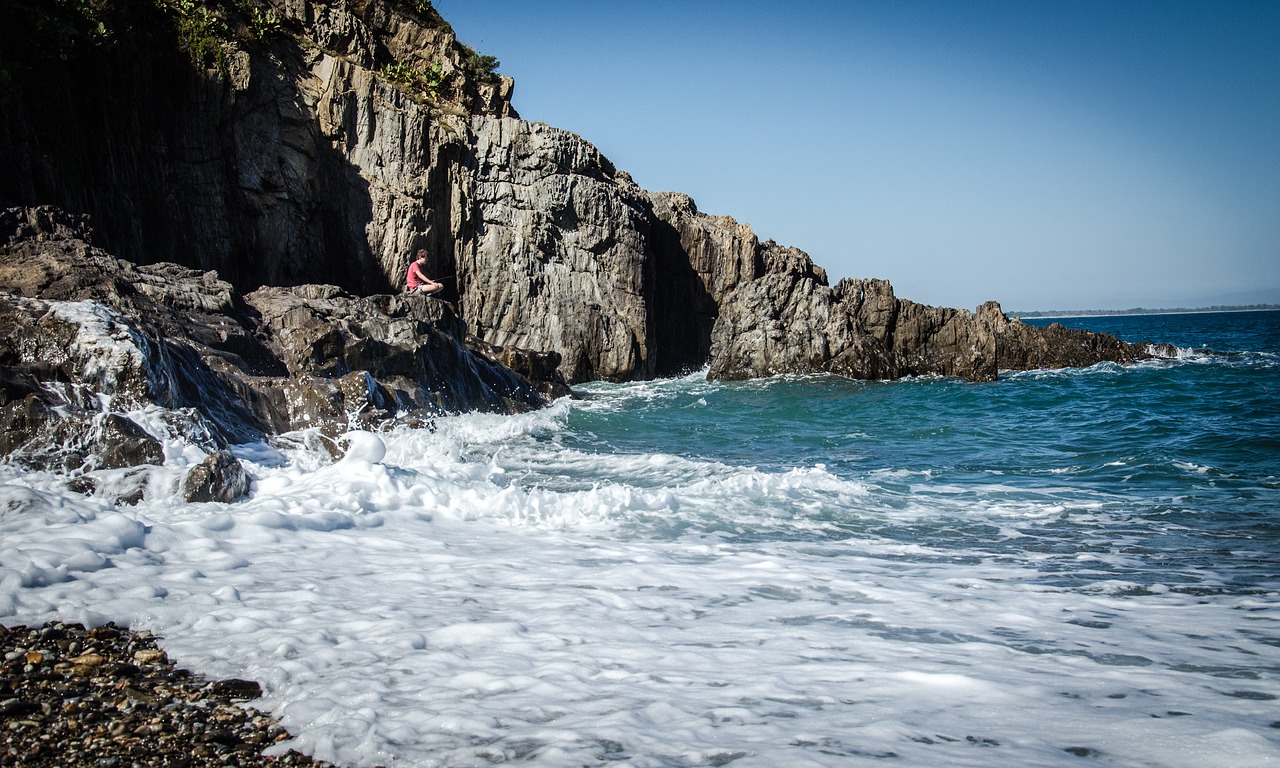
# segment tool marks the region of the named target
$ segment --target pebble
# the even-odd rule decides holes
[[[99,627],[53,622],[40,627],[0,627],[0,743],[0,766],[19,765],[34,768],[109,768],[165,766],[176,768],[203,768],[279,766],[335,767],[294,751],[278,756],[262,756],[263,748],[292,737],[269,716],[241,704],[262,694],[258,682],[242,680],[209,680],[177,668],[157,645],[157,638],[149,632],[134,632],[110,624]]]

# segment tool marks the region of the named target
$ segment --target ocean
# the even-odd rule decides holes
[[[164,432],[163,414],[151,410],[130,414],[165,439],[166,465],[147,470],[145,500],[133,507],[108,503],[111,481],[137,482],[120,469],[98,497],[69,492],[64,478],[0,465],[0,621],[10,625],[53,620],[124,624],[155,631],[175,661],[197,672],[259,680],[269,709],[297,736],[289,746],[351,766],[864,766],[1274,766],[1280,757],[1280,312],[1067,318],[1062,324],[1179,346],[1178,359],[1008,374],[988,385],[938,378],[869,383],[817,375],[719,384],[699,373],[653,382],[585,385],[586,398],[515,417],[477,414],[438,418],[430,428],[350,434],[346,457],[335,463],[307,432],[234,449],[253,477],[251,495],[237,504],[185,504],[176,488],[201,453]]]

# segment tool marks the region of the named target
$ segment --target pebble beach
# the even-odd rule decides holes
[[[163,766],[170,768],[285,766],[327,766],[295,751],[269,756],[262,751],[291,737],[273,718],[242,704],[262,695],[258,683],[239,679],[211,680],[174,666],[151,633],[126,630],[111,624],[90,629],[78,624],[52,622],[39,626],[0,627],[0,730],[0,765],[73,768],[126,768],[134,766]]]

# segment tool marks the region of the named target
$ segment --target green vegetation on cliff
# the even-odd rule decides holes
[[[158,7],[176,20],[179,43],[196,66],[216,66],[219,71],[225,72],[227,68],[227,52],[226,41],[231,34],[227,24],[216,12],[214,8],[194,0],[156,0]]]
[[[90,67],[111,49],[126,59],[151,59],[167,51],[182,53],[196,69],[228,73],[230,57],[238,50],[253,52],[255,42],[269,45],[280,38],[292,37],[303,47],[324,47],[309,35],[302,22],[267,0],[5,0],[0,5],[0,88],[42,80],[64,71],[73,79],[84,75],[76,72],[78,62]],[[380,0],[348,11],[360,17],[405,18],[424,29],[438,32],[448,43],[425,62],[418,51],[396,51],[378,46],[373,50],[373,61],[360,61],[414,97],[432,103],[463,101],[476,83],[497,83],[499,60],[455,41],[452,29],[427,0]]]

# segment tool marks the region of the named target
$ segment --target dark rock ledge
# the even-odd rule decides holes
[[[126,768],[130,766],[163,766],[167,768],[222,768],[226,766],[329,766],[292,750],[280,756],[263,756],[262,751],[292,737],[271,717],[241,704],[261,696],[259,683],[243,680],[210,680],[175,667],[150,632],[134,632],[109,625],[88,629],[78,624],[50,623],[37,627],[0,627],[0,765],[71,768]]]
[[[437,415],[465,411],[510,413],[535,409],[572,392],[557,372],[558,355],[498,347],[470,337],[449,302],[413,295],[353,296],[330,284],[263,288],[243,296],[215,273],[164,263],[138,266],[95,247],[87,220],[50,207],[8,209],[0,212],[0,288],[0,452],[23,467],[68,473],[83,492],[94,491],[96,472],[164,463],[162,443],[126,414],[158,405],[167,433],[202,448],[211,458],[183,484],[187,501],[228,501],[244,493],[247,483],[236,459],[223,450],[230,444],[252,442],[299,429],[316,428],[330,439],[351,429],[374,429],[401,421],[422,424]]]

